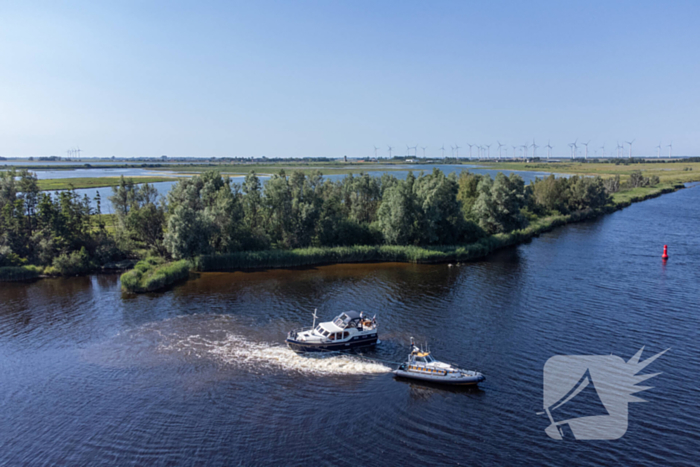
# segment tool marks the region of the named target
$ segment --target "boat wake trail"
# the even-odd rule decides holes
[[[228,333],[223,340],[210,340],[197,335],[161,345],[159,350],[167,352],[184,352],[193,354],[199,357],[212,357],[228,365],[250,368],[256,370],[267,368],[276,368],[284,370],[323,375],[350,375],[387,373],[392,370],[387,366],[350,355],[299,355],[284,346],[265,343],[258,343],[252,342],[240,336]]]
[[[157,329],[159,335],[157,349],[159,353],[175,354],[185,356],[214,359],[226,365],[244,368],[255,373],[261,373],[267,370],[274,369],[320,375],[355,375],[388,373],[392,370],[388,366],[353,355],[341,354],[301,355],[297,354],[281,344],[274,344],[266,342],[257,342],[250,340],[230,328],[241,328],[225,316],[220,319],[206,319],[197,323],[184,323],[179,319],[169,320]],[[151,326],[151,330],[156,331],[155,327]]]

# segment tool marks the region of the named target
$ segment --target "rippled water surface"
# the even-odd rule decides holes
[[[163,294],[134,296],[120,293],[118,276],[97,276],[39,281],[31,284],[0,283],[0,465],[81,465],[97,463],[148,465],[196,464],[375,465],[493,464],[502,465],[696,465],[700,442],[700,411],[698,400],[700,304],[700,188],[695,187],[641,203],[595,221],[567,226],[484,260],[458,266],[386,264],[328,266],[298,270],[204,274]],[[630,404],[628,432],[618,441],[554,441],[544,434],[549,420],[542,415],[543,367],[549,357],[559,354],[613,354],[628,359],[644,345],[644,357],[672,348],[644,372],[664,372],[645,384],[654,388],[640,395],[650,402]],[[312,309],[327,319],[346,309],[364,310],[379,317],[381,345],[366,357],[334,355],[312,358],[300,357],[280,345],[288,329],[310,324]],[[435,357],[483,372],[488,379],[477,389],[451,389],[394,380],[389,370],[407,353],[410,336],[430,344]],[[671,258],[665,266],[660,258],[663,244],[668,244]]]

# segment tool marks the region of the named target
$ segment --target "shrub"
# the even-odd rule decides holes
[[[612,194],[618,192],[620,188],[620,176],[619,174],[612,178],[603,179],[603,183],[605,190],[608,194]]]
[[[19,256],[13,252],[9,246],[0,246],[0,267],[7,267],[16,266],[21,264],[21,260]]]
[[[76,275],[83,274],[90,271],[94,266],[91,261],[86,249],[83,246],[80,251],[75,251],[69,254],[63,254],[54,259],[51,270],[51,272],[61,275]]]

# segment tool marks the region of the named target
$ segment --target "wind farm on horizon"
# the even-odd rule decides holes
[[[656,152],[646,155],[633,155],[632,148],[636,139],[616,141],[614,154],[612,149],[606,154],[605,143],[593,150],[593,155],[589,150],[589,146],[593,140],[589,139],[585,142],[579,142],[579,138],[568,144],[568,155],[552,155],[554,147],[549,139],[545,146],[537,145],[535,137],[532,141],[519,145],[510,145],[504,144],[497,140],[497,155],[492,156],[490,150],[493,143],[487,144],[465,143],[469,149],[468,154],[463,158],[476,160],[527,159],[553,160],[578,159],[626,159],[640,158],[673,159],[673,143],[663,146],[661,142],[654,148]],[[400,156],[394,152],[395,146],[387,146],[387,153],[389,158],[418,158],[418,147],[422,149],[422,158],[438,158],[438,156],[426,155],[427,146],[412,145],[406,144],[406,154]],[[464,149],[457,144],[448,146],[451,150],[450,159],[460,159],[459,149]],[[436,148],[440,158],[445,159],[445,145]],[[546,149],[546,155],[538,156],[537,149],[542,147]],[[374,145],[374,158],[377,160],[379,147]],[[664,148],[668,148],[668,155],[662,154]],[[508,147],[512,148],[512,152],[508,154]],[[679,158],[683,156],[675,156]]]

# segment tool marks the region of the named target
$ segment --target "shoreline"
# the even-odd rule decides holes
[[[634,203],[654,198],[683,189],[684,185],[680,184],[651,190],[646,193],[620,201],[599,210],[587,210],[565,215],[554,215],[541,218],[533,222],[524,229],[490,236],[470,244],[432,247],[404,246],[362,246],[315,248],[308,248],[293,250],[268,250],[212,255],[205,255],[195,258],[193,271],[202,272],[219,272],[250,271],[266,269],[279,269],[331,264],[396,262],[420,264],[433,264],[476,260],[487,256],[500,249],[524,243],[542,234],[564,225],[592,219],[624,209]]]
[[[560,214],[539,218],[523,229],[505,233],[494,234],[469,244],[428,247],[383,245],[379,246],[315,247],[292,250],[265,250],[198,256],[192,260],[192,272],[218,272],[251,271],[269,269],[279,269],[349,263],[371,263],[392,262],[422,264],[433,264],[471,261],[485,257],[498,250],[524,243],[542,234],[565,225],[592,219],[624,209],[632,204],[654,198],[686,188],[682,183],[666,184],[655,188],[641,188],[642,192],[628,197],[629,191],[616,193],[621,200],[616,201],[613,194],[613,202],[602,209],[580,211],[566,215]],[[37,266],[20,266],[9,268],[0,268],[0,282],[24,282],[61,276],[41,274]],[[102,266],[84,274],[111,273],[119,271],[114,269],[106,269]],[[168,282],[156,289],[147,290],[151,292],[168,289],[173,284]]]

